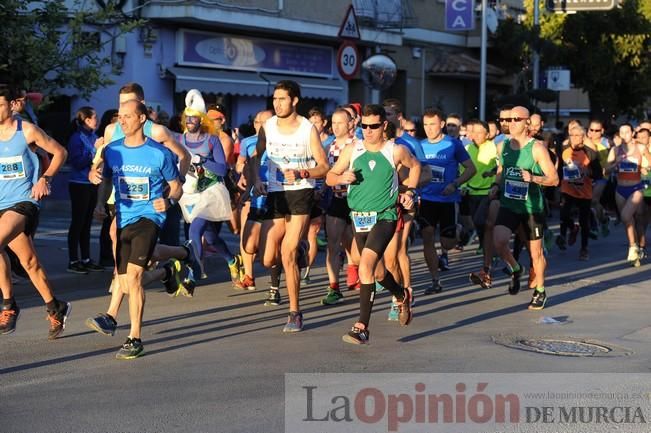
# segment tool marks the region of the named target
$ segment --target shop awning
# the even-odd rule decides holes
[[[443,77],[447,78],[475,80],[479,78],[481,67],[480,60],[470,55],[463,53],[455,53],[444,51],[435,56],[435,59],[429,71],[429,75],[435,77]],[[505,70],[490,64],[486,64],[486,71],[487,77],[490,82],[507,84],[511,82],[511,77],[506,75]]]
[[[175,67],[169,67],[167,71],[175,77],[175,92],[186,92],[191,89],[195,88],[205,93],[260,96],[266,97],[272,95],[275,84],[279,81],[288,79],[298,82],[301,87],[301,93],[303,98],[331,99],[341,103],[345,102],[347,98],[347,83],[341,80],[268,73],[261,73],[245,71],[223,70],[203,68]]]

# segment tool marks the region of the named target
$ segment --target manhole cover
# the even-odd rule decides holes
[[[491,337],[495,343],[512,348],[546,354],[562,356],[591,357],[606,357],[630,355],[632,352],[627,349],[610,344],[587,339],[580,339],[569,337],[549,338],[551,337],[536,337],[506,336],[501,336]]]
[[[535,350],[538,351],[551,354],[573,356],[593,356],[597,353],[607,353],[611,351],[611,349],[607,347],[599,345],[581,342],[547,339],[523,339],[517,342],[522,345],[530,347]]]

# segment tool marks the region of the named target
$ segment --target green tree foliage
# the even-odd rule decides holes
[[[541,69],[551,66],[562,65],[571,69],[573,83],[588,92],[592,115],[605,118],[623,113],[640,115],[641,109],[651,95],[651,0],[624,0],[621,6],[606,12],[589,11],[572,14],[554,14],[545,12],[544,1],[540,0],[541,12],[539,30],[533,27],[533,0],[525,0],[527,18],[522,25],[507,21],[499,26],[504,28],[496,36],[495,50],[501,53],[506,51],[512,62],[522,59],[519,68],[527,68],[530,61],[531,47],[538,46],[541,54]]]
[[[28,0],[1,0],[0,5],[0,40],[3,46],[0,52],[0,83],[12,85],[22,89],[40,91],[49,95],[66,88],[72,88],[85,98],[98,88],[111,84],[108,74],[111,58],[102,47],[112,43],[114,38],[141,25],[142,21],[127,17],[113,7],[111,1],[106,8],[92,11],[82,10],[77,7],[68,8],[63,0],[32,1]],[[104,34],[100,43],[99,34]]]

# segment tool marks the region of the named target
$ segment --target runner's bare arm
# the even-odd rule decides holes
[[[531,182],[544,186],[557,186],[559,182],[558,173],[552,161],[546,146],[540,141],[536,141],[533,146],[532,152],[534,160],[537,162],[544,174],[544,176],[534,175],[531,176]]]
[[[405,146],[399,145],[395,145],[393,154],[395,165],[399,164],[410,169],[406,184],[409,189],[415,189],[419,184],[421,173],[421,164],[409,151]]]
[[[327,173],[325,182],[330,187],[338,185],[349,184],[355,181],[356,177],[353,171],[349,169],[351,158],[355,145],[351,143],[345,146],[334,165],[330,169]]]
[[[42,129],[35,125],[25,121],[23,123],[23,129],[27,143],[32,143],[33,141],[36,145],[52,155],[51,161],[47,170],[43,173],[43,177],[51,177],[56,174],[65,162],[67,155],[66,149],[59,144],[56,140],[46,134]]]
[[[162,144],[175,154],[178,158],[179,162],[179,172],[181,177],[185,177],[191,162],[191,155],[189,151],[177,141],[172,133],[165,126],[157,124],[152,125],[152,139]]]
[[[249,166],[250,184],[254,186],[256,194],[261,195],[266,194],[266,188],[259,180],[259,175],[262,156],[266,150],[266,136],[264,127],[261,127],[258,133],[258,137],[256,146],[256,150],[252,156]]]

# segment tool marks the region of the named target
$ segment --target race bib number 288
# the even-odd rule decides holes
[[[25,172],[24,168],[23,159],[21,155],[16,156],[0,158],[0,180],[7,180],[23,178],[25,177]]]
[[[137,177],[123,176],[119,178],[119,186],[120,198],[134,201],[145,200],[149,200],[150,195],[149,184],[149,177]]]

